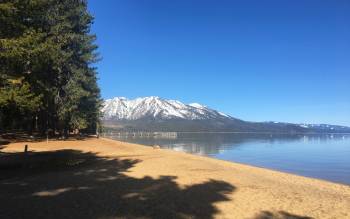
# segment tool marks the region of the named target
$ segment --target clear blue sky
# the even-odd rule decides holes
[[[328,123],[350,125],[350,1],[346,0],[285,0],[265,1],[203,0],[89,0],[89,10],[96,17],[92,30],[98,37],[97,42],[102,59],[97,65],[103,99],[118,96],[133,98],[143,96],[159,96],[170,99],[176,99],[187,103],[198,102],[239,118],[252,121],[275,121],[321,123]]]

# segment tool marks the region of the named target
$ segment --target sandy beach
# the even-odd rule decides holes
[[[350,218],[350,186],[333,183],[321,180],[308,178],[266,169],[168,150],[104,139],[88,138],[90,139],[43,142],[20,142],[3,145],[0,154],[0,218],[249,218],[254,219],[277,218]],[[27,155],[22,155],[25,143],[30,147]]]

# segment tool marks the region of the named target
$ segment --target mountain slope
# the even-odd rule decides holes
[[[227,119],[232,118],[215,110],[210,109],[197,103],[189,104],[187,105],[175,100],[167,100],[151,96],[153,97],[138,98],[133,100],[129,100],[122,97],[118,97],[111,99],[105,101],[102,111],[105,119],[134,120],[147,118],[164,119],[181,119],[190,120],[221,119]]]
[[[349,127],[320,124],[298,124],[275,122],[249,122],[238,119],[225,114],[197,103],[185,104],[175,100],[168,100],[153,96],[151,97],[138,98],[131,100],[121,97],[117,97],[112,99],[106,100],[102,109],[104,126],[125,131],[176,131],[199,132],[210,131],[215,132],[219,131],[226,132],[257,132],[302,133],[350,133]]]

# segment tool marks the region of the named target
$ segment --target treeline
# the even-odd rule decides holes
[[[0,131],[20,130],[45,134],[48,129],[51,134],[58,134],[65,135],[74,130],[89,132],[95,132],[99,121],[100,93],[97,83],[97,72],[93,65],[97,60],[98,56],[96,52],[95,36],[90,33],[90,27],[94,18],[88,13],[86,0],[0,0]]]

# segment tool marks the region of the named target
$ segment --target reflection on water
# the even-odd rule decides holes
[[[347,184],[350,184],[350,135],[342,134],[308,135],[287,135],[265,134],[229,133],[177,133],[176,137],[125,137],[121,137],[113,134],[106,136],[108,137],[129,142],[147,145],[160,145],[161,147],[189,153],[203,155],[225,160],[239,162],[293,173],[306,176],[324,179]]]

